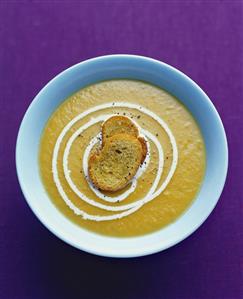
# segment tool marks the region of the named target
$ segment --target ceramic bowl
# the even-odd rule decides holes
[[[60,73],[45,86],[34,99],[28,109],[22,121],[18,135],[16,149],[16,163],[19,182],[26,200],[32,210],[41,222],[54,234],[67,243],[79,249],[98,255],[112,257],[130,257],[143,256],[164,250],[178,243],[194,232],[206,219],[214,208],[220,196],[226,179],[228,160],[227,140],[223,126],[217,111],[208,97],[196,83],[180,71],[164,63],[150,58],[131,55],[109,55],[88,60],[77,64]],[[46,193],[39,174],[38,156],[39,144],[43,129],[49,117],[66,98],[83,87],[96,82],[117,78],[126,78],[146,81],[164,89],[179,99],[189,110],[196,120],[201,130],[206,146],[206,173],[201,189],[196,199],[187,211],[172,224],[156,232],[139,237],[121,238],[110,237],[96,234],[81,228],[70,221],[55,207]]]

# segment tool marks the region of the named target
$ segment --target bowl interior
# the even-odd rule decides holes
[[[184,239],[199,227],[208,216],[215,206],[222,191],[226,176],[228,160],[227,143],[224,128],[217,112],[205,93],[190,79],[182,73],[168,65],[152,59],[139,56],[125,55],[112,55],[92,59],[73,66],[60,74],[47,84],[35,98],[26,113],[19,131],[16,150],[16,162],[19,181],[23,192],[30,207],[44,225],[57,236],[77,248],[99,255],[117,257],[129,257],[145,255],[166,249]],[[116,78],[126,78],[143,80],[161,87],[178,98],[190,111],[199,124],[206,146],[207,160],[206,173],[202,187],[196,199],[189,209],[174,223],[154,233],[140,237],[126,238],[115,238],[102,236],[80,228],[71,222],[53,205],[45,191],[39,175],[38,158],[38,150],[40,137],[47,120],[64,99],[84,86],[103,80],[115,79]]]

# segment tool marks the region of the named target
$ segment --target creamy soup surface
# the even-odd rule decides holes
[[[82,89],[64,101],[52,115],[45,126],[40,144],[39,158],[40,172],[44,186],[54,205],[69,219],[81,227],[97,233],[105,235],[122,237],[144,235],[162,228],[173,222],[186,211],[195,198],[200,188],[204,176],[205,166],[205,149],[203,139],[199,129],[194,119],[187,109],[174,97],[160,88],[144,82],[129,80],[110,80],[91,85]],[[145,162],[140,168],[135,178],[122,190],[111,193],[98,190],[91,184],[87,172],[87,162],[90,153],[100,147],[100,133],[102,122],[112,115],[125,115],[135,122],[140,130],[140,134],[146,138],[149,150]]]

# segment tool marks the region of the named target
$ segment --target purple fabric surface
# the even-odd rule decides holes
[[[96,298],[157,299],[164,298],[187,299],[238,299],[243,298],[243,215],[242,211],[243,189],[243,143],[242,139],[243,125],[243,1],[100,1],[59,1],[19,2],[1,0],[0,5],[0,97],[1,101],[0,116],[1,125],[0,162],[0,299],[47,298]],[[230,156],[229,170],[226,185],[218,205],[203,226],[190,237],[178,245],[164,252],[138,259],[117,260],[93,256],[77,250],[64,243],[51,234],[37,219],[26,204],[17,181],[15,166],[15,145],[18,128],[25,111],[35,95],[54,76],[66,68],[87,58],[111,53],[128,53],[149,56],[166,62],[185,72],[203,88],[212,100],[222,117],[228,137]]]

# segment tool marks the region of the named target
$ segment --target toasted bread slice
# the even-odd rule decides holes
[[[127,117],[123,116],[112,116],[102,124],[102,145],[104,145],[106,141],[106,139],[112,136],[119,134],[128,134],[137,137],[139,134],[137,126]]]
[[[125,134],[118,134],[106,139],[104,146],[98,154],[94,154],[90,157],[89,162],[89,175],[91,180],[96,187],[101,190],[114,192],[123,188],[127,185],[129,181],[133,178],[137,171],[139,167],[143,155],[143,151],[141,142],[135,137],[131,135]]]
[[[106,140],[112,136],[119,134],[126,134],[131,135],[138,138],[139,141],[141,142],[143,153],[141,161],[141,165],[143,163],[147,153],[147,146],[146,142],[144,138],[139,136],[139,132],[137,127],[128,117],[122,116],[112,116],[102,124],[102,145],[103,147],[106,141]]]

